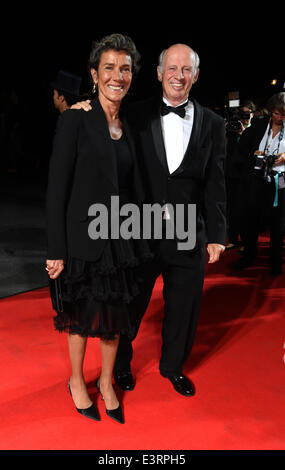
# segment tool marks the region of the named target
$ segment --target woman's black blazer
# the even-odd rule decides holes
[[[60,259],[65,259],[69,256],[90,261],[96,261],[100,256],[107,241],[102,239],[92,240],[88,234],[88,227],[93,218],[88,216],[89,207],[95,203],[102,203],[110,210],[111,196],[119,195],[116,155],[114,147],[111,139],[105,114],[97,97],[91,104],[93,109],[89,112],[81,110],[66,110],[59,120],[54,140],[53,150],[50,163],[46,203],[47,225],[47,259],[53,260]],[[135,151],[128,123],[123,119],[124,130],[133,156],[134,165],[131,192],[133,202],[139,205],[143,200],[144,194],[135,155]]]

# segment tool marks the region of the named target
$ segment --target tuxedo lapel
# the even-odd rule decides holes
[[[193,99],[194,109],[194,116],[193,127],[188,147],[185,156],[188,152],[189,153],[194,155],[200,141],[202,127],[204,114],[203,108],[194,100]]]
[[[156,103],[152,110],[151,125],[151,131],[154,144],[157,156],[165,171],[169,174],[169,172],[165,148],[162,131],[161,122],[160,111],[158,103]]]
[[[174,175],[178,175],[178,174],[182,173],[187,165],[192,163],[195,159],[197,149],[199,145],[200,140],[204,114],[203,109],[195,100],[193,100],[194,108],[194,115],[193,126],[191,135],[189,143],[183,159],[180,166],[174,173]]]
[[[88,117],[88,133],[90,137],[90,141],[94,150],[94,157],[102,172],[109,179],[116,190],[118,190],[118,180],[116,154],[111,139],[107,120],[98,98],[91,102],[92,110],[87,113]]]
[[[177,175],[183,172],[186,166],[190,163],[194,161],[196,155],[196,151],[199,145],[200,140],[204,114],[203,108],[193,99],[194,109],[194,118],[192,131],[190,140],[182,162],[178,169],[172,175]],[[160,114],[159,109],[159,105],[156,105],[153,109],[151,121],[151,128],[152,136],[157,156],[168,175],[169,173],[167,158],[164,143],[163,135],[162,131]]]

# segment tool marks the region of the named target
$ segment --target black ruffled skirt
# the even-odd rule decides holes
[[[67,259],[65,269],[58,280],[60,284],[60,309],[58,305],[58,293],[51,287],[51,296],[53,307],[57,312],[54,320],[55,330],[62,332],[66,332],[84,337],[100,337],[106,339],[113,339],[119,334],[124,334],[133,337],[136,329],[135,320],[135,314],[132,310],[132,301],[140,294],[144,268],[148,260],[153,257],[145,240],[108,240],[99,261],[91,262],[73,258]]]

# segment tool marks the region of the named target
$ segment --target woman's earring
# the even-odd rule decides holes
[[[95,82],[94,82],[93,86],[92,91],[95,95],[96,91],[97,86]]]

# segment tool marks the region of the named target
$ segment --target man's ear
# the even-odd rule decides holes
[[[198,79],[200,71],[200,69],[198,69],[194,78],[193,83],[196,83]]]
[[[157,70],[158,79],[161,83],[163,78],[161,71],[161,67],[159,66],[158,65]]]

